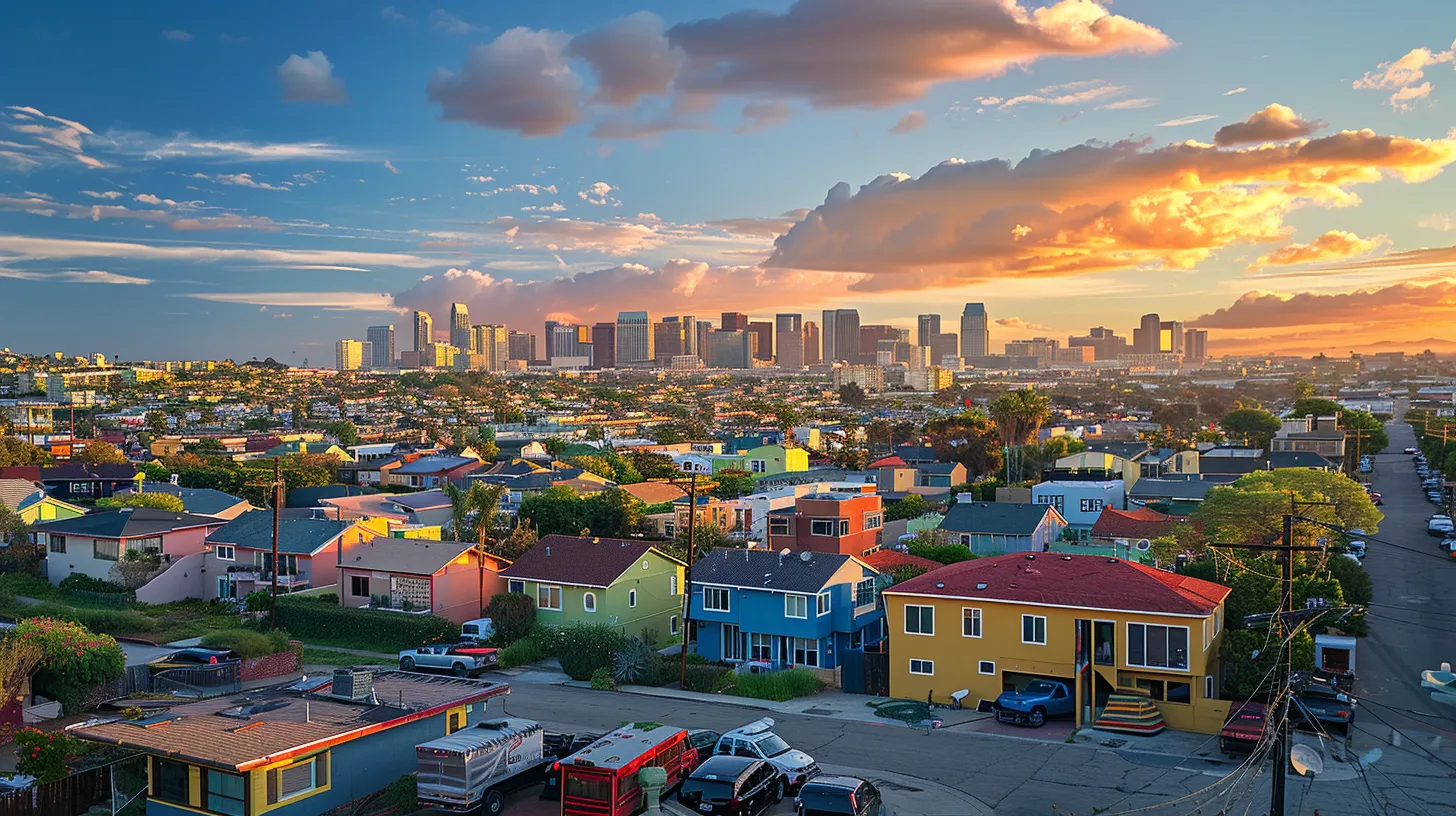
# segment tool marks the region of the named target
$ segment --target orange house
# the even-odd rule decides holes
[[[340,566],[338,598],[343,606],[385,608],[411,612],[428,612],[461,623],[480,617],[481,611],[493,595],[506,592],[505,582],[498,573],[511,562],[491,555],[478,553],[470,542],[381,537],[346,549]]]

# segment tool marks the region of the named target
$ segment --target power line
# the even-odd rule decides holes
[[[1373,711],[1367,708],[1371,716],[1388,727],[1395,733],[1404,737],[1432,759],[1456,773],[1456,765],[1452,765],[1429,750],[1413,737],[1397,728]],[[1366,700],[1368,702],[1380,707],[1391,708],[1387,705],[1374,700]]]

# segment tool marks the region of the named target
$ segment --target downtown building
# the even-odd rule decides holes
[[[456,348],[458,352],[470,353],[480,351],[473,347],[472,327],[467,306],[462,303],[452,303],[450,315],[450,344]]]
[[[805,356],[806,338],[801,314],[776,314],[775,319],[775,329],[777,336],[777,350],[776,359],[778,368],[785,370],[794,371],[804,368],[806,364]]]
[[[396,367],[395,329],[394,325],[369,326],[366,331],[366,339],[371,347],[370,367],[376,369],[384,369]]]
[[[653,363],[655,359],[652,328],[648,312],[644,311],[620,312],[617,319],[614,355],[616,368]]]
[[[964,357],[986,357],[989,353],[989,320],[984,303],[966,303],[960,322],[960,355]]]
[[[433,342],[433,322],[429,313],[417,310],[413,314],[413,350],[423,357],[427,347]]]

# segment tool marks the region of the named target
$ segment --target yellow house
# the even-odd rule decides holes
[[[1120,476],[1126,489],[1131,489],[1141,475],[1141,467],[1139,463],[1111,453],[1100,451],[1083,451],[1058,458],[1054,462],[1054,469],[1059,470],[1084,471],[1104,471],[1111,475]]]
[[[7,507],[17,513],[25,524],[30,525],[48,521],[74,518],[85,514],[85,509],[68,503],[46,494],[44,490],[33,482],[23,479],[8,478],[0,480],[0,506]]]
[[[1090,725],[1117,689],[1140,689],[1152,699],[1170,728],[1208,733],[1220,730],[1230,703],[1218,699],[1220,648],[1227,587],[1114,558],[1046,553],[1019,553],[955,563],[898,584],[883,592],[890,638],[890,694],[896,698],[949,700],[953,691],[969,689],[968,705],[993,701],[1002,691],[1021,688],[1034,678],[1061,679],[1074,689],[1076,726]]]

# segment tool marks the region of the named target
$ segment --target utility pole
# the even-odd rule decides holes
[[[284,496],[284,483],[281,476],[281,460],[275,457],[273,479],[266,483],[251,483],[250,486],[269,488],[273,514],[272,523],[270,611],[270,628],[277,629],[276,613],[277,609],[276,600],[278,592],[279,556],[279,544],[280,514]]]
[[[689,480],[688,550],[686,562],[684,584],[684,599],[681,632],[680,659],[680,690],[686,690],[686,672],[690,622],[692,591],[692,568],[695,555],[695,521],[697,497],[697,473],[692,473]]]

